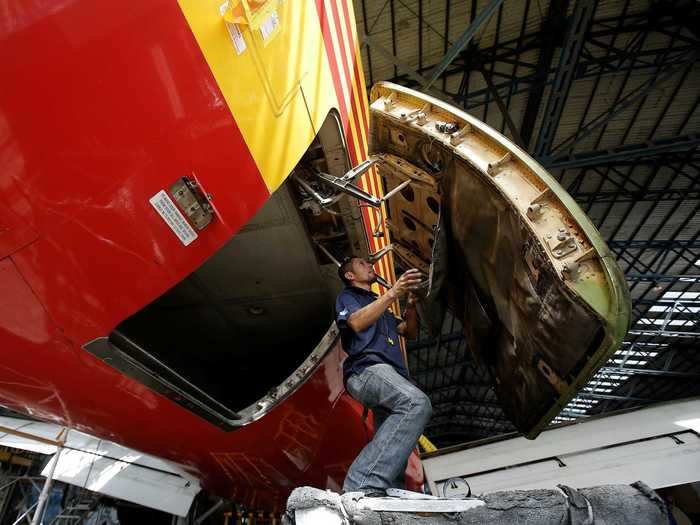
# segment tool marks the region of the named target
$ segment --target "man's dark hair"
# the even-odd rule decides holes
[[[345,277],[345,273],[352,271],[352,262],[355,257],[351,256],[349,257],[345,257],[341,263],[338,269],[338,275],[342,282],[348,286],[352,283]]]

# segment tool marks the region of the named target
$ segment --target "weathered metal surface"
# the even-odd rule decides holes
[[[389,192],[407,179],[412,183],[389,202],[391,238],[397,258],[404,266],[430,270],[437,254],[439,269],[434,274],[444,276],[431,286],[428,304],[423,307],[433,327],[439,326],[437,303],[447,304],[463,322],[473,356],[488,369],[504,411],[520,431],[534,438],[557,414],[619,346],[629,326],[630,304],[624,279],[602,238],[585,214],[551,176],[525,152],[487,125],[440,101],[393,84],[379,83],[372,88],[370,114],[370,152],[384,158],[378,167]]]

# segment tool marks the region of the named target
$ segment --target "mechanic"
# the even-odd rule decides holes
[[[407,270],[383,296],[377,296],[370,288],[377,278],[372,264],[358,256],[344,259],[339,268],[339,276],[346,286],[336,299],[336,320],[341,332],[342,345],[348,356],[343,365],[344,379],[347,393],[374,413],[375,435],[353,462],[346,476],[343,488],[344,492],[360,491],[369,496],[385,496],[387,487],[405,489],[404,474],[408,459],[432,413],[429,397],[411,382],[399,343],[399,335],[409,338],[417,338],[418,322],[413,291],[418,288],[422,279],[418,269]],[[397,319],[388,308],[397,300],[408,295],[405,320]]]

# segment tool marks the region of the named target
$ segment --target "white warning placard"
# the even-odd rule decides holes
[[[245,51],[247,47],[243,36],[237,24],[225,23],[227,28],[235,49],[237,54],[240,55]]]
[[[150,203],[183,244],[187,246],[197,238],[197,234],[165,191],[162,190],[149,199]]]
[[[262,38],[266,41],[274,34],[276,30],[279,26],[279,17],[276,11],[273,11],[266,21],[262,23],[260,27],[260,31]]]
[[[237,24],[225,21],[225,24],[236,51],[237,55],[241,55],[247,48],[242,32]],[[229,8],[229,1],[227,0],[219,8],[220,15],[224,18]]]

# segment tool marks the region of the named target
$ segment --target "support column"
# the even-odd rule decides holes
[[[41,521],[42,521],[45,505],[53,483],[53,476],[61,454],[63,447],[59,446],[55,455],[54,454],[53,463],[49,471],[41,492],[39,496],[35,513],[32,520],[31,525],[40,525]]]

